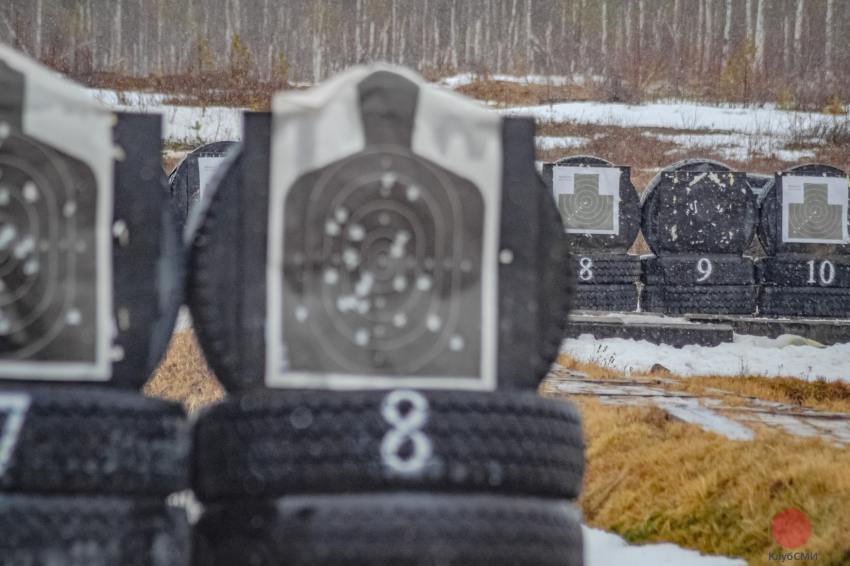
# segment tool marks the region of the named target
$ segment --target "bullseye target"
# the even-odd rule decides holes
[[[95,218],[97,188],[91,171],[83,164],[26,138],[8,133],[0,142],[0,360],[0,377],[21,377],[37,369],[40,363],[61,363],[57,368],[76,363],[93,364],[97,361],[97,319]]]
[[[373,375],[416,377],[479,376],[481,371],[482,269],[483,256],[484,206],[480,191],[470,183],[403,149],[364,151],[299,180],[288,193],[284,205],[282,314],[285,370],[298,373],[330,373],[344,376]]]
[[[783,241],[788,242],[811,243],[848,243],[848,186],[846,178],[836,177],[808,177],[786,176],[782,180],[783,212]]]
[[[590,167],[556,166],[553,169],[553,192],[567,233],[596,234],[619,234],[619,219],[620,169],[611,167]]]

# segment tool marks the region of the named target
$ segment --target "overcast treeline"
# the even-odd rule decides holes
[[[260,80],[316,81],[354,63],[385,60],[436,73],[448,72],[574,74],[597,77],[615,89],[659,89],[674,93],[693,86],[725,90],[731,95],[746,94],[746,90],[787,88],[796,92],[816,79],[816,88],[847,99],[850,82],[850,1],[842,0],[4,0],[0,6],[0,41],[8,42],[77,77],[104,72],[140,76],[227,70],[235,61],[250,67],[250,75]]]

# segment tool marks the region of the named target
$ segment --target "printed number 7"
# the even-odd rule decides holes
[[[31,400],[29,395],[16,393],[0,394],[0,419],[5,412],[5,418],[1,420],[0,435],[0,477],[4,476],[11,461],[16,447]]]

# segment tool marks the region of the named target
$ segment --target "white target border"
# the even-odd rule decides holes
[[[421,77],[403,68],[379,64],[355,67],[315,88],[301,92],[279,94],[273,101],[268,232],[265,385],[271,388],[308,388],[333,390],[410,388],[492,391],[497,388],[498,328],[498,266],[503,156],[502,117],[454,93],[426,84]],[[283,210],[288,194],[298,177],[365,150],[366,144],[360,116],[358,84],[375,71],[390,71],[411,80],[420,86],[411,147],[414,153],[472,182],[481,192],[485,207],[481,278],[482,283],[480,372],[478,376],[421,376],[292,371],[287,366],[286,346],[283,339],[283,284],[285,216]],[[464,124],[470,137],[444,139],[442,132],[446,122]]]
[[[93,100],[85,90],[15,50],[0,44],[0,60],[24,76],[25,83],[22,113],[22,133],[81,161],[91,168],[97,184],[95,223],[95,274],[96,301],[94,359],[93,363],[60,361],[33,361],[6,359],[0,361],[0,381],[9,380],[107,382],[112,378],[112,343],[116,327],[113,317],[112,237],[114,165],[113,158],[117,151],[112,142],[115,117],[113,113]]]
[[[782,209],[781,213],[782,231],[782,240],[786,243],[843,244],[850,243],[850,234],[848,234],[848,206],[850,206],[850,181],[847,177],[783,175],[781,179],[782,195]],[[790,205],[804,203],[804,189],[806,184],[827,184],[828,205],[842,205],[842,239],[795,238],[790,236]]]
[[[619,235],[620,189],[620,181],[623,171],[618,167],[590,167],[574,165],[555,165],[552,169],[552,192],[557,207],[560,195],[575,195],[575,174],[595,174],[599,176],[599,196],[613,196],[613,220],[612,229],[589,229],[564,227],[565,233],[576,234],[588,234]]]

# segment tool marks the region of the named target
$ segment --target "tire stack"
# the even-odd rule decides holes
[[[544,182],[553,193],[568,239],[568,248],[573,257],[576,286],[574,308],[584,310],[621,311],[635,311],[638,306],[638,284],[641,273],[641,262],[639,257],[628,253],[640,229],[640,204],[638,195],[630,179],[630,168],[616,166],[601,158],[589,156],[575,156],[542,165]]]
[[[94,105],[83,91],[0,45],[0,80],[4,94],[0,109],[4,139],[0,149],[0,166],[5,204],[3,218],[4,238],[13,238],[14,254],[0,253],[4,298],[0,341],[0,566],[106,565],[184,566],[188,558],[189,529],[184,512],[165,503],[168,495],[188,488],[189,429],[181,406],[144,397],[138,392],[165,350],[181,298],[183,275],[182,249],[168,205],[160,157],[160,118],[137,115],[115,115]],[[64,110],[50,115],[49,136],[39,129],[44,108]],[[26,99],[39,100],[37,107],[27,107]],[[26,89],[28,97],[14,96]]]
[[[300,109],[289,115],[288,97],[276,97],[273,108],[288,118],[272,127],[271,115],[246,114],[244,144],[227,164],[194,233],[189,303],[204,353],[231,397],[201,413],[194,428],[193,487],[205,509],[194,531],[194,565],[314,566],[455,565],[573,566],[582,564],[581,528],[572,500],[578,496],[584,466],[579,416],[570,404],[539,398],[534,392],[553,361],[564,329],[571,286],[559,220],[534,168],[533,122],[493,116],[456,96],[435,90],[405,70],[355,68],[333,80],[335,96],[321,86],[297,95]],[[504,215],[488,219],[500,248],[492,256],[498,287],[494,320],[456,320],[447,346],[425,356],[422,348],[440,328],[435,316],[385,318],[397,327],[390,336],[366,324],[366,313],[380,321],[383,306],[403,298],[414,302],[406,312],[415,313],[418,300],[452,303],[479,294],[475,266],[464,263],[462,293],[445,292],[417,281],[415,295],[397,281],[412,271],[454,267],[452,256],[391,265],[393,277],[384,277],[380,248],[368,249],[388,225],[397,236],[393,211],[404,211],[413,240],[393,238],[417,249],[440,249],[441,236],[464,250],[463,258],[475,257],[482,207],[475,195],[500,196]],[[300,174],[285,143],[291,123],[334,158],[328,163],[308,163]],[[487,349],[487,340],[463,331],[465,324],[493,333],[492,382],[464,369]],[[454,152],[473,152],[455,163],[410,142],[440,132],[455,139]],[[324,108],[351,103],[352,119],[334,123],[353,132],[316,127]],[[356,273],[356,296],[376,310],[361,313],[332,292]],[[312,236],[327,243],[294,255],[273,236],[277,222],[290,243]],[[427,206],[442,207],[444,202],[458,205],[440,209],[442,218],[465,217],[466,222],[430,233]],[[345,236],[349,241],[350,266],[337,269],[332,244]],[[274,269],[304,269],[306,265],[323,275],[316,281],[309,272],[292,273],[276,287]],[[340,140],[364,139],[364,146],[347,155],[336,150]],[[375,295],[363,291],[362,269],[375,275]],[[277,315],[284,321],[281,353],[274,332]],[[390,346],[409,326],[418,338]],[[346,327],[355,323],[369,330],[345,338]],[[505,172],[489,186],[486,176],[494,167]],[[402,261],[405,247],[398,243],[391,257]],[[472,158],[466,181],[455,175]],[[274,183],[281,171],[289,175],[289,185]],[[281,207],[277,189],[290,196]],[[406,364],[418,355],[422,369]],[[299,201],[302,187],[311,198]],[[287,309],[301,315],[288,320]],[[241,269],[222,269],[235,262]]]
[[[813,164],[800,166],[776,174],[774,181],[768,185],[761,198],[759,237],[767,256],[758,262],[757,271],[762,290],[759,302],[759,314],[770,316],[850,317],[850,244],[847,239],[848,221],[848,190],[847,173],[826,165]]]
[[[753,259],[743,256],[754,236],[757,219],[757,201],[748,184],[746,174],[732,171],[724,164],[708,160],[686,160],[665,168],[652,180],[642,195],[642,228],[644,236],[655,257],[644,259],[643,278],[645,284],[642,305],[642,310],[675,315],[689,313],[712,314],[751,314],[755,312],[756,294]]]

